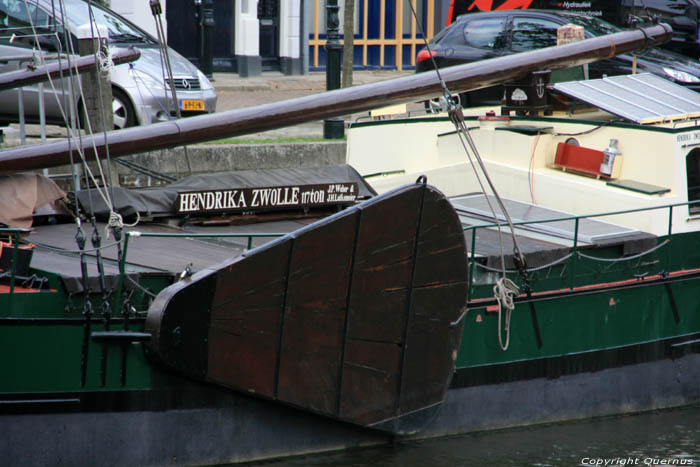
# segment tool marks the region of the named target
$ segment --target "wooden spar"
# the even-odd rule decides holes
[[[0,74],[0,91],[6,90],[37,83],[50,79],[60,78],[62,73],[66,73],[77,70],[80,74],[91,70],[96,67],[95,57],[92,54],[87,56],[71,58],[70,63],[66,58],[60,62],[56,61],[43,66],[34,67]],[[136,61],[140,56],[140,51],[132,47],[125,49],[118,49],[112,54],[111,58],[115,65]]]
[[[220,138],[238,136],[367,110],[388,105],[411,102],[438,96],[442,93],[442,86],[435,71],[406,77],[332,91],[274,103],[166,122],[107,133],[110,157],[115,157],[206,141]],[[506,56],[443,69],[441,75],[450,92],[460,92],[482,88],[523,77],[528,73],[539,70],[554,70],[576,66],[662,44],[671,38],[672,30],[668,25],[662,24],[646,28],[598,37],[574,43]],[[99,134],[81,138],[80,142],[73,140],[11,149],[0,152],[0,172],[12,172],[45,168],[69,164],[71,152],[81,143],[87,160],[95,160],[94,146],[101,157],[105,155],[105,135]]]

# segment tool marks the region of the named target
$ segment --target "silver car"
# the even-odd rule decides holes
[[[115,128],[147,124],[170,119],[176,114],[169,89],[164,84],[164,75],[157,41],[149,34],[112,11],[92,2],[93,15],[97,24],[108,28],[108,41],[111,48],[134,46],[140,50],[142,56],[134,63],[118,65],[111,69],[114,123]],[[68,36],[77,50],[75,31],[81,26],[90,25],[88,4],[82,0],[0,0],[0,73],[26,67],[28,62],[38,62],[37,57],[40,53],[53,60],[59,50],[67,51],[63,24],[67,25]],[[179,107],[183,116],[214,112],[216,108],[216,92],[209,80],[193,64],[173,50],[169,49],[170,58]],[[43,84],[46,122],[65,125],[60,105],[65,108],[67,79]],[[0,124],[19,123],[19,102],[17,89],[0,92]],[[30,85],[22,89],[25,120],[30,123],[39,121],[39,85]],[[38,39],[41,51],[35,46]]]

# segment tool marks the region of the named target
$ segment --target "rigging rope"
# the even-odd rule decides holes
[[[533,268],[526,268],[524,269],[526,273],[535,272],[554,266],[563,262],[569,259],[573,256],[573,253],[570,253],[558,259],[544,265]],[[483,269],[487,271],[494,272],[501,272],[504,270],[501,268],[496,268],[481,264],[477,262],[475,264],[477,268]],[[505,272],[508,273],[518,273],[521,271],[518,269],[506,269]]]
[[[101,188],[97,178],[87,163],[81,143],[75,148],[81,159],[86,178],[92,181],[94,188],[110,211],[110,221],[105,228],[107,238],[109,238],[109,229],[124,226],[120,215],[114,211],[113,196],[108,191]],[[58,106],[66,126],[69,141],[75,137],[75,130],[71,123],[75,118],[68,119],[64,107],[59,100],[55,85],[47,71],[47,77],[56,98]],[[96,64],[100,73],[107,73],[114,65],[110,51],[104,52],[100,49],[100,56],[97,50],[93,52]],[[36,46],[40,52],[38,56],[41,64],[46,65],[42,53],[43,51],[37,37],[37,32],[27,5],[25,4]],[[105,176],[96,146],[95,140],[93,138],[92,146],[100,176],[103,181],[108,180]],[[80,97],[83,111],[87,117],[86,101],[81,82],[78,78],[77,83],[78,93]],[[94,25],[95,21],[91,1],[88,1],[88,5],[91,32],[91,36],[95,37]],[[64,39],[68,45],[67,58],[71,71],[70,58],[71,54],[75,54],[72,40]],[[110,159],[108,144],[105,148],[108,165],[108,176],[111,181],[111,168],[109,164]],[[85,118],[86,130],[87,134],[93,134],[91,123],[89,118]],[[67,24],[63,13],[64,9],[63,0],[59,0],[63,24]],[[107,129],[104,123],[106,119],[103,108],[101,114],[103,125],[103,132],[106,136]],[[102,101],[102,88],[98,79],[98,93]],[[92,196],[89,196],[91,208],[91,212],[94,212],[92,204]],[[82,142],[82,134],[78,131],[78,139]],[[75,63],[75,75],[78,76],[77,63]],[[76,204],[76,218],[80,215]],[[71,154],[71,166],[75,165]],[[98,31],[97,38],[101,42],[101,38]],[[75,90],[75,85],[73,85],[71,95]],[[72,73],[69,79],[74,82]],[[64,28],[64,34],[67,34],[67,28]],[[111,183],[107,182],[109,187],[112,188]],[[73,188],[77,191],[77,185]],[[74,107],[70,106],[72,112]]]
[[[500,348],[504,351],[508,349],[510,336],[510,328],[511,314],[514,308],[514,299],[517,295],[519,291],[518,286],[512,281],[504,276],[497,281],[493,288],[495,298],[498,304],[498,339]],[[501,325],[503,310],[505,308],[505,322],[503,329],[505,332],[505,344],[503,343],[501,329]]]
[[[494,295],[499,304],[498,323],[498,333],[499,343],[504,352],[508,347],[510,332],[510,316],[514,307],[513,298],[519,292],[516,284],[506,277],[505,262],[503,248],[502,229],[500,221],[490,200],[473,159],[472,154],[478,163],[479,167],[500,207],[510,228],[517,265],[522,278],[527,284],[527,278],[524,270],[526,266],[525,259],[518,244],[511,218],[493,182],[465,123],[462,109],[455,104],[452,94],[449,90],[441,74],[430,48],[421,22],[418,17],[412,2],[408,2],[414,17],[422,35],[425,46],[428,51],[436,73],[440,82],[449,117],[455,126],[460,141],[498,228],[502,275],[494,288]],[[506,344],[502,345],[501,330],[501,320],[502,308],[506,309],[505,320]],[[467,144],[472,151],[470,152],[467,148]]]
[[[659,244],[647,250],[632,256],[617,258],[603,258],[592,256],[587,255],[577,251],[577,255],[582,258],[602,262],[608,262],[612,263],[626,261],[640,258],[659,249],[669,243],[671,242],[667,239]]]

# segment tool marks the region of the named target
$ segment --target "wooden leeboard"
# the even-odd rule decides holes
[[[466,306],[467,284],[466,248],[461,225],[451,204],[435,189],[419,182],[376,197],[221,264],[202,271],[162,291],[149,310],[146,327],[153,335],[148,353],[167,366],[186,375],[360,425],[403,434],[416,432],[430,420],[444,399],[453,371],[462,331],[460,317]]]

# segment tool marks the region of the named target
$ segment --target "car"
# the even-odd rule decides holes
[[[579,13],[599,18],[623,28],[635,27],[657,21],[668,23],[673,29],[673,37],[668,43],[661,46],[661,48],[672,50],[694,58],[700,57],[700,47],[698,41],[698,20],[700,16],[700,0],[597,0],[564,2],[560,0],[451,0],[446,25],[447,27],[460,15],[474,12],[513,9],[541,9]]]
[[[472,13],[460,16],[453,24],[439,32],[429,43],[429,47],[418,51],[415,69],[417,73],[434,69],[434,63],[441,68],[557,45],[557,28],[570,23],[583,27],[586,38],[611,34],[621,31],[619,27],[597,18],[581,14],[560,11],[527,9]],[[695,91],[700,91],[700,63],[687,57],[668,50],[652,48],[637,53],[636,73],[649,72],[673,81]],[[634,59],[631,53],[588,64],[589,79],[633,73]],[[500,103],[503,95],[502,86],[495,86],[471,92],[461,96],[463,106],[468,106]]]
[[[115,129],[148,124],[171,119],[176,114],[169,88],[165,84],[158,43],[154,38],[140,28],[114,12],[93,2],[93,15],[96,23],[107,27],[109,48],[136,46],[142,55],[135,62],[114,66],[111,71],[114,125]],[[0,0],[0,72],[12,71],[26,66],[35,52],[37,39],[44,55],[56,56],[57,52],[69,50],[65,37],[70,37],[77,51],[76,32],[80,26],[91,24],[88,3],[82,0],[62,0],[61,4],[66,12],[62,15],[59,3],[48,0]],[[216,112],[217,93],[208,78],[190,62],[170,48],[169,54],[177,97],[184,116]],[[46,123],[65,125],[60,104],[64,99],[67,79],[44,84]],[[19,107],[18,90],[0,91],[0,124],[19,123]],[[22,89],[25,122],[39,123],[39,85],[30,85]]]

